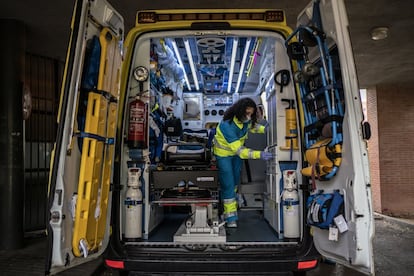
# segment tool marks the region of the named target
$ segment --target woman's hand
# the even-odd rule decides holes
[[[263,150],[260,154],[260,159],[267,161],[274,158],[272,153],[264,151]]]

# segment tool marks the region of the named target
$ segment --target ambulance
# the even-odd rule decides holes
[[[287,26],[284,10],[274,9],[219,9],[151,10],[137,11],[135,26],[125,33],[124,18],[105,0],[79,0],[75,3],[60,101],[57,136],[52,155],[49,188],[49,208],[47,274],[54,274],[102,257],[107,268],[122,275],[132,272],[145,275],[225,275],[232,274],[255,275],[284,272],[302,275],[317,267],[322,257],[369,275],[374,275],[373,248],[374,229],[367,145],[371,130],[363,115],[345,8],[343,0],[314,0],[298,15],[296,28]],[[238,228],[226,227],[223,216],[219,174],[214,153],[214,134],[228,107],[246,97],[253,99],[264,115],[258,123],[267,127],[264,134],[249,133],[246,143],[250,148],[272,153],[273,159],[267,161],[249,159],[243,160],[238,195]]]

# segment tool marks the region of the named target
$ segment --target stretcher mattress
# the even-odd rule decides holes
[[[177,163],[187,163],[191,165],[191,162],[204,163],[208,165],[209,162],[207,150],[204,145],[200,144],[188,144],[184,143],[180,144],[174,143],[176,144],[171,144],[166,146],[165,152],[165,156],[164,161],[166,164]]]

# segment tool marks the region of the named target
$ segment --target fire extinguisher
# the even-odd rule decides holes
[[[125,211],[125,239],[138,239],[142,237],[142,198],[141,183],[140,179],[141,175],[141,168],[130,168],[128,172],[128,189],[126,193],[126,197],[124,201]]]
[[[138,97],[129,103],[129,115],[128,138],[128,146],[131,148],[145,149],[148,148],[147,138],[148,134],[148,104],[144,102]]]
[[[284,188],[282,197],[283,209],[284,238],[300,238],[300,221],[299,198],[297,189],[296,172],[293,170],[285,170],[283,172]]]

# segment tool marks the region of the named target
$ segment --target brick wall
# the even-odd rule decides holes
[[[414,218],[414,110],[414,85],[381,85],[376,87],[377,112],[378,128],[378,153],[380,172],[380,195],[381,193],[380,205],[384,214],[402,217],[409,217]]]
[[[370,123],[372,135],[368,142],[368,149],[370,168],[370,172],[372,192],[373,207],[375,212],[382,213],[381,194],[380,167],[378,137],[377,98],[377,94],[375,88],[367,89],[366,94],[366,106],[367,116],[366,120]]]

